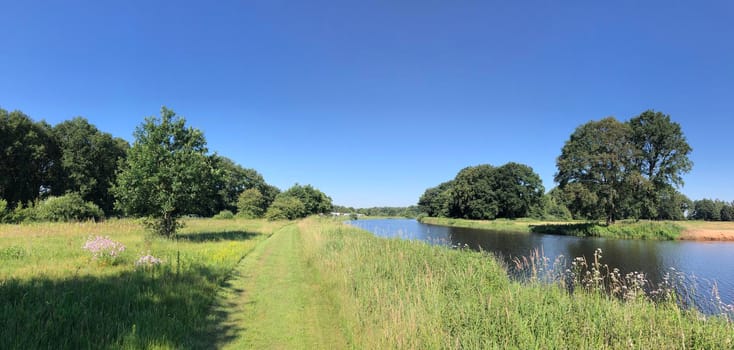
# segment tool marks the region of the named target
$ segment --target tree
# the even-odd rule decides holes
[[[527,165],[511,162],[494,169],[494,192],[498,205],[497,217],[512,218],[527,217],[532,209],[540,206],[544,190],[540,176],[534,172],[532,168]]]
[[[105,212],[110,213],[114,207],[114,199],[109,189],[114,185],[119,162],[125,157],[130,144],[119,138],[113,138],[110,134],[101,132],[84,118],[76,116],[76,118],[57,124],[53,129],[54,138],[60,148],[60,171],[52,187],[52,194],[61,195],[72,192],[78,193],[84,201],[93,202]]]
[[[714,221],[718,221],[721,219],[720,215],[722,206],[715,201],[710,199],[694,200],[692,218],[697,220]]]
[[[9,208],[13,208],[20,204],[24,204],[35,201],[48,192],[55,172],[58,155],[58,149],[53,140],[50,126],[44,122],[34,122],[31,118],[19,111],[8,112],[0,108],[0,198],[7,200]]]
[[[451,190],[453,186],[453,180],[439,184],[437,187],[428,188],[420,198],[418,202],[421,211],[432,217],[449,217],[449,208],[452,194]]]
[[[148,227],[156,233],[169,237],[173,236],[179,226],[177,219],[183,214],[199,213],[202,208],[212,208],[213,191],[218,180],[218,174],[214,170],[211,157],[207,156],[206,142],[202,131],[185,126],[185,119],[177,117],[173,111],[163,107],[160,118],[148,117],[135,131],[135,141],[118,174],[117,183],[113,190],[117,198],[116,205],[127,214],[148,217]]]
[[[631,139],[637,151],[637,156],[635,160],[635,164],[640,174],[652,184],[652,190],[648,191],[644,197],[637,199],[638,203],[647,203],[648,205],[642,208],[642,217],[657,218],[661,206],[666,205],[663,197],[673,189],[683,185],[682,175],[692,170],[692,162],[688,157],[692,150],[685,137],[679,124],[671,121],[670,116],[652,110],[648,110],[626,122],[631,127]]]
[[[263,216],[266,210],[265,203],[266,199],[257,188],[251,188],[244,191],[239,195],[237,209],[238,211],[238,215],[249,218],[258,218]]]
[[[614,223],[624,209],[623,204],[631,195],[634,173],[638,172],[635,161],[636,149],[630,137],[631,133],[629,125],[621,123],[611,116],[599,121],[591,121],[577,128],[563,147],[561,154],[557,160],[558,171],[555,178],[562,190],[573,183],[576,190],[586,190],[585,196],[590,199],[596,195],[596,204],[603,209],[604,214],[607,224]]]
[[[494,168],[490,165],[486,165],[471,166],[463,169],[455,176],[453,188],[451,204],[449,210],[451,217],[470,219],[495,219],[499,211],[494,190]]]
[[[303,186],[296,184],[282,193],[281,196],[290,196],[299,199],[306,209],[303,216],[326,213],[330,212],[332,208],[332,199],[319,190],[310,185]]]
[[[285,192],[278,195],[272,204],[268,209],[265,216],[270,220],[293,220],[308,215],[306,205],[298,198]]]
[[[262,193],[267,190],[264,178],[256,170],[244,168],[230,159],[219,155],[214,155],[212,158],[214,166],[220,173],[220,177],[218,178],[216,204],[213,212],[218,212],[222,210],[226,210],[237,211],[239,194],[248,189],[257,189]]]

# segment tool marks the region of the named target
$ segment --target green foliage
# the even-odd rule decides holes
[[[703,199],[694,201],[692,205],[692,211],[689,215],[691,219],[697,220],[714,221],[734,221],[734,203],[729,203],[719,200]]]
[[[419,199],[418,204],[422,212],[426,213],[429,217],[447,217],[450,215],[449,208],[451,201],[452,194],[451,190],[453,186],[453,180],[439,184],[438,186],[427,189]]]
[[[112,189],[117,198],[116,206],[129,215],[148,217],[147,226],[158,234],[169,237],[175,234],[178,227],[177,218],[186,214],[194,214],[203,215],[211,211],[214,205],[219,174],[214,170],[211,158],[207,156],[206,141],[202,132],[197,129],[186,127],[184,118],[176,117],[174,112],[163,107],[160,118],[148,117],[135,131],[135,141],[117,177],[117,185]]]
[[[215,202],[214,211],[220,211],[226,209],[232,211],[238,211],[238,202],[240,194],[245,190],[254,189],[258,190],[261,194],[268,193],[269,197],[263,197],[262,210],[264,211],[273,200],[277,192],[274,195],[260,173],[253,169],[244,168],[228,158],[217,155],[212,156],[213,165],[220,175],[217,179],[216,187],[218,188]]]
[[[692,169],[692,163],[688,157],[692,150],[685,138],[679,124],[671,121],[668,115],[649,110],[623,124],[612,117],[589,122],[577,128],[565,144],[557,161],[558,171],[555,178],[566,197],[566,204],[576,218],[596,219],[603,217],[609,224],[620,218],[653,219],[681,219],[688,206],[688,200],[677,191],[675,187],[683,184],[682,175]]]
[[[635,147],[630,137],[631,131],[629,125],[621,123],[612,117],[608,117],[599,121],[591,121],[577,128],[562,148],[562,152],[557,161],[558,172],[555,176],[555,180],[563,190],[570,184],[577,184],[577,191],[584,190],[583,194],[586,200],[585,205],[602,208],[607,223],[612,223],[619,218],[623,203],[628,197],[631,186],[630,181],[632,172],[638,171],[634,168]],[[596,197],[595,203],[591,202],[592,194]]]
[[[79,193],[70,193],[63,196],[57,197],[50,197],[39,203],[35,208],[36,213],[35,218],[40,221],[65,222],[71,221],[98,220],[104,216],[104,212],[94,203],[85,201]]]
[[[7,222],[9,214],[8,209],[8,205],[7,201],[1,198],[0,199],[0,223],[4,223]]]
[[[495,169],[495,176],[494,192],[498,203],[498,217],[507,218],[516,218],[528,216],[532,208],[539,206],[541,198],[545,192],[539,175],[534,172],[531,167],[521,164],[510,162]]]
[[[301,217],[314,214],[322,214],[329,213],[333,207],[331,198],[319,190],[310,185],[303,186],[296,184],[282,193],[283,196],[298,198],[305,207],[304,212]]]
[[[114,184],[119,162],[125,157],[130,144],[119,138],[113,138],[110,134],[102,132],[82,117],[75,118],[58,124],[53,128],[54,138],[60,148],[60,168],[52,187],[52,194],[57,196],[69,192],[79,193],[84,200],[93,202],[107,213],[111,213],[114,207],[114,198],[108,189]]]
[[[251,188],[244,191],[239,195],[237,205],[238,215],[247,218],[257,218],[262,217],[267,209],[266,205],[268,204],[265,198],[257,188]]]
[[[453,182],[451,201],[449,211],[451,217],[471,219],[494,219],[499,211],[494,191],[495,175],[494,167],[490,165],[479,165],[463,168],[456,176]]]
[[[34,122],[31,118],[19,111],[8,112],[0,108],[0,198],[5,199],[10,207],[14,208],[23,203],[32,202],[40,198],[42,191],[47,191],[58,168],[56,162],[59,152],[53,138],[50,126],[44,122]]]
[[[472,219],[493,219],[498,217],[511,218],[526,217],[540,210],[542,196],[544,191],[541,179],[529,166],[511,162],[497,168],[487,165],[470,166],[461,170],[453,180],[441,184],[435,187],[427,189],[420,198],[418,203],[421,211],[432,217],[446,217]]]
[[[308,215],[307,209],[303,202],[298,198],[285,192],[276,197],[275,201],[271,204],[266,213],[265,216],[268,220],[293,220]]]
[[[656,222],[644,221],[646,222],[622,223],[615,225],[603,225],[596,223],[551,224],[535,225],[531,226],[531,232],[537,233],[563,235],[583,237],[601,237],[627,239],[676,240],[684,229],[680,226],[670,222]]]
[[[212,218],[217,219],[234,219],[235,217],[234,213],[231,211],[226,209],[221,211]]]

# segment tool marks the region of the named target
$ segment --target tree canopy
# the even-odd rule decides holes
[[[93,202],[105,212],[110,214],[114,206],[114,198],[109,190],[115,181],[118,164],[126,156],[129,144],[121,138],[113,138],[110,134],[101,132],[84,118],[77,117],[58,124],[53,127],[53,133],[60,150],[60,170],[52,186],[52,194],[57,195],[73,192],[80,194],[83,200]]]
[[[533,209],[540,205],[544,190],[541,179],[529,166],[512,162],[496,168],[488,164],[467,167],[458,172],[454,179],[443,183],[435,187],[427,189],[418,201],[421,210],[429,216],[442,216],[471,219],[515,218],[528,216]]]
[[[564,193],[568,207],[575,216],[590,219],[605,218],[608,224],[622,217],[657,219],[680,218],[686,209],[687,199],[675,189],[683,183],[682,175],[692,169],[692,163],[688,157],[692,149],[686,141],[679,124],[671,121],[668,115],[649,110],[623,124],[612,117],[586,123],[577,128],[563,147],[557,162],[558,171],[555,178]]]
[[[177,117],[173,111],[163,107],[161,111],[161,117],[148,117],[135,131],[135,141],[117,177],[117,184],[113,189],[119,208],[129,215],[150,217],[149,226],[154,232],[167,236],[174,235],[178,226],[177,218],[185,214],[198,214],[204,211],[210,211],[214,204],[212,199],[219,177],[213,166],[212,158],[207,155],[206,141],[202,132],[194,128],[185,126],[185,119]]]

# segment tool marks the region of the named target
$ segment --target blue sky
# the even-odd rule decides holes
[[[693,150],[694,167],[681,191],[694,199],[706,197],[734,200],[731,134],[734,128],[734,2],[728,1],[378,1],[172,1],[7,1],[2,4],[3,28],[0,32],[0,108],[20,111],[53,124],[81,115],[104,131],[131,141],[134,128],[165,105],[187,119],[189,124],[204,131],[211,150],[261,172],[268,182],[284,189],[297,182],[314,185],[330,195],[336,203],[355,207],[411,205],[425,189],[452,178],[464,166],[487,163],[497,165],[512,161],[530,165],[542,177],[547,190],[554,186],[555,160],[568,137],[579,124],[612,115],[624,121],[648,109],[662,111],[680,123]]]

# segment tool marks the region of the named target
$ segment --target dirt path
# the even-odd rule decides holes
[[[683,240],[711,241],[734,241],[734,230],[728,229],[687,229],[682,232],[680,239]]]
[[[328,291],[322,290],[316,273],[306,262],[303,256],[301,236],[296,225],[289,225],[279,230],[244,259],[223,293],[223,297],[213,316],[220,319],[214,346],[218,348],[243,349],[338,349],[348,347],[347,343],[339,330],[339,320],[338,307],[328,296]]]

